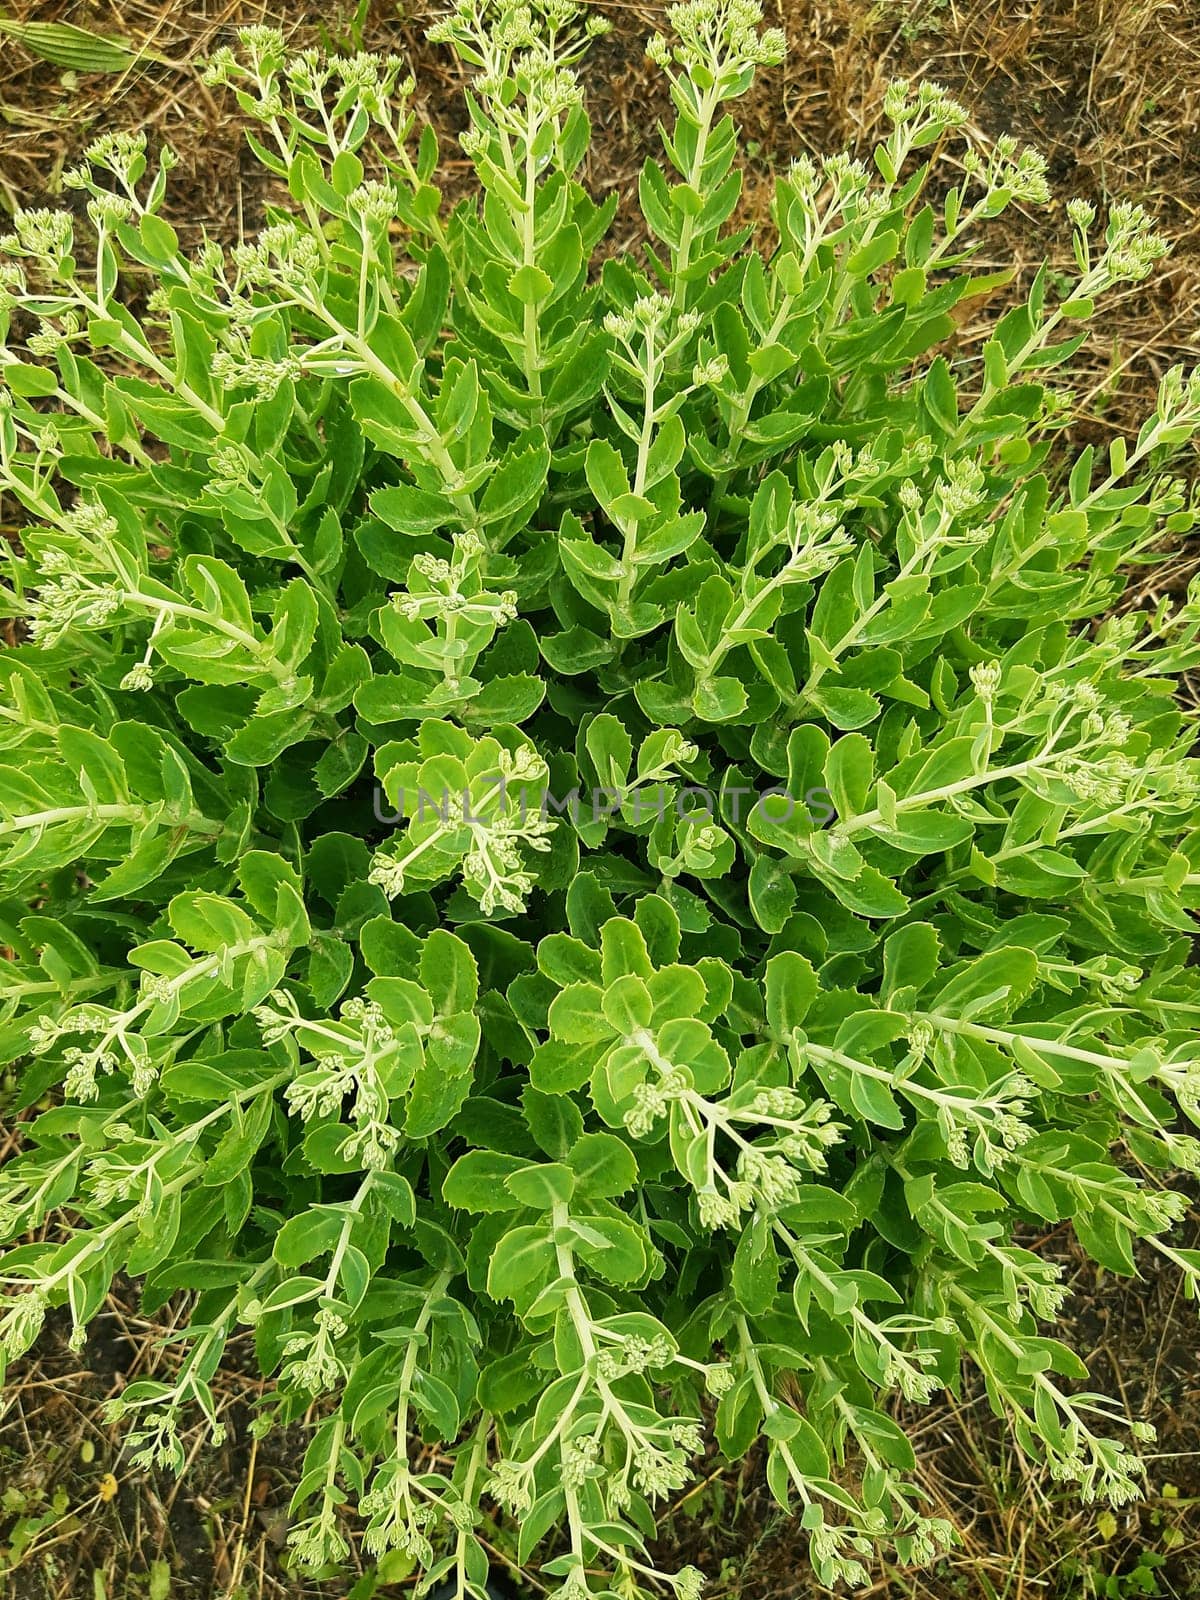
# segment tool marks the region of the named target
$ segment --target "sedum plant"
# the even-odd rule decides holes
[[[604,248],[617,208],[580,182],[590,136],[577,64],[601,23],[564,0],[464,0],[433,29],[468,65],[466,151],[478,190],[449,210],[399,61],[286,52],[279,34],[253,27],[207,71],[236,95],[280,196],[256,240],[186,252],[161,210],[171,157],[127,133],[101,137],[66,180],[77,205],[17,213],[4,247],[0,486],[25,524],[5,555],[15,645],[0,657],[0,1046],[18,1072],[19,1148],[0,1173],[0,1350],[13,1361],[64,1306],[79,1348],[117,1273],[139,1280],[146,1314],[182,1293],[170,1367],[111,1402],[134,1464],[181,1468],[195,1421],[222,1437],[222,1354],[247,1329],[270,1385],[254,1430],[304,1421],[290,1544],[297,1565],[329,1570],[357,1535],[386,1568],[482,1595],[491,1543],[556,1578],[568,1600],[666,1585],[695,1600],[701,1574],[657,1570],[655,1516],[689,1480],[709,1437],[730,1461],[759,1446],[773,1495],[800,1519],[821,1581],[863,1582],[877,1548],[928,1561],[953,1537],[924,1503],[895,1401],[923,1404],[974,1368],[1021,1449],[1091,1502],[1136,1497],[1152,1426],[1088,1387],[1086,1365],[1053,1334],[1067,1284],[1031,1241],[1061,1221],[1104,1269],[1133,1273],[1140,1241],[1199,1288],[1200,1256],[1168,1241],[1185,1205],[1170,1172],[1200,1167],[1200,997],[1188,954],[1200,889],[1193,723],[1174,690],[1200,656],[1200,598],[1120,609],[1127,574],[1194,518],[1168,462],[1200,427],[1200,382],[1172,370],[1136,439],[1066,457],[1062,372],[1103,294],[1144,277],[1164,250],[1137,207],[1070,205],[1077,267],[1066,285],[1041,271],[978,345],[955,347],[963,310],[1012,276],[971,272],[990,218],[1049,199],[1042,161],[1007,140],[976,149],[943,90],[895,83],[874,164],[801,158],[776,179],[770,238],[734,224],[741,180],[731,106],[784,47],[749,0],[688,0],[650,43],[674,110],[638,187],[645,251]]]

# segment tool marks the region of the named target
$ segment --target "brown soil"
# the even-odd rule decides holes
[[[773,166],[801,149],[868,152],[879,130],[883,91],[892,76],[936,77],[963,99],[981,133],[1011,132],[1047,153],[1059,203],[1035,218],[1012,213],[994,229],[989,253],[996,265],[1067,261],[1066,198],[1130,198],[1148,205],[1176,245],[1163,271],[1110,305],[1076,362],[1075,437],[1100,440],[1137,426],[1166,367],[1200,355],[1200,4],[1191,0],[780,0],[769,7],[788,29],[791,53],[784,71],[766,75],[742,110],[748,140],[745,214],[765,216]],[[153,1333],[124,1292],[112,1298],[78,1357],[55,1326],[16,1375],[10,1411],[0,1419],[0,1592],[10,1600],[178,1600],[182,1597],[347,1597],[402,1593],[399,1584],[300,1583],[280,1566],[296,1440],[249,1441],[246,1426],[260,1387],[249,1362],[223,1379],[230,1442],[219,1451],[198,1451],[182,1482],[123,1468],[119,1432],[100,1425],[97,1404],[147,1367]],[[1177,1278],[1145,1259],[1139,1281],[1104,1280],[1073,1254],[1075,1293],[1063,1335],[1089,1358],[1098,1388],[1114,1388],[1160,1426],[1146,1503],[1114,1515],[1080,1508],[1014,1454],[977,1385],[908,1417],[933,1505],[962,1529],[963,1547],[930,1575],[879,1571],[871,1596],[964,1600],[1074,1600],[1078,1597],[1200,1596],[1200,1383],[1195,1308],[1182,1303]],[[141,126],[179,152],[167,213],[186,236],[231,239],[256,227],[267,195],[227,96],[202,87],[195,65],[238,24],[272,20],[303,42],[408,53],[417,72],[420,108],[441,132],[450,188],[467,180],[453,138],[461,123],[458,72],[422,35],[435,9],[416,5],[399,15],[389,2],[279,5],[278,0],[93,0],[6,0],[3,13],[22,21],[70,21],[148,48],[164,60],[118,75],[65,75],[0,34],[0,211],[56,196],[62,171],[100,131]],[[738,1472],[717,1473],[682,1499],[663,1547],[664,1559],[692,1560],[714,1576],[709,1594],[722,1600],[808,1600],[817,1593],[793,1527],[770,1504],[754,1458]],[[631,195],[666,102],[641,54],[661,7],[607,0],[615,31],[592,54],[586,80],[597,133],[587,181]],[[1146,587],[1172,588],[1197,562],[1186,549],[1168,555]],[[506,1530],[493,1538],[502,1569]],[[631,225],[616,242],[637,244]]]

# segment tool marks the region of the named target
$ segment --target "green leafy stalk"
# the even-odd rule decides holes
[[[1200,380],[1174,369],[1137,437],[1070,455],[1058,381],[1106,293],[1146,276],[1165,248],[1137,207],[1068,205],[1076,273],[1056,291],[1046,272],[967,350],[954,311],[1012,276],[971,270],[995,216],[1050,197],[1037,153],[966,142],[967,112],[936,85],[893,84],[874,161],[800,159],[776,179],[772,250],[731,223],[741,189],[733,105],[784,46],[748,0],[687,0],[650,44],[676,113],[639,185],[641,253],[604,244],[618,204],[586,191],[585,47],[604,27],[567,0],[464,0],[431,31],[463,60],[474,195],[448,211],[402,61],[288,49],[276,30],[248,28],[206,68],[252,121],[251,150],[288,194],[257,239],[187,251],[162,213],[173,157],[132,134],[103,135],[66,179],[79,209],[18,211],[0,249],[0,489],[23,519],[2,591],[16,641],[0,661],[0,1048],[20,1137],[0,1174],[0,1363],[19,1363],[54,1307],[67,1306],[78,1348],[118,1272],[137,1282],[148,1319],[174,1298],[171,1374],[139,1376],[112,1405],[138,1466],[183,1469],[192,1422],[224,1438],[220,1375],[229,1339],[249,1328],[268,1389],[252,1428],[303,1427],[287,1557],[300,1571],[400,1553],[421,1584],[484,1600],[491,1552],[557,1582],[564,1600],[702,1590],[697,1570],[660,1571],[650,1545],[660,1508],[689,1482],[710,1431],[729,1462],[762,1440],[769,1492],[799,1518],[821,1583],[868,1584],[880,1562],[933,1562],[956,1532],[926,1510],[894,1399],[923,1406],[973,1365],[1019,1450],[1089,1503],[1137,1496],[1153,1425],[1088,1387],[1087,1366],[1053,1333],[1068,1290],[1058,1263],[1015,1241],[1068,1225],[1095,1263],[1127,1274],[1147,1248],[1200,1300],[1200,1254],[1171,1240],[1187,1204],[1171,1173],[1200,1171],[1200,979],[1190,957],[1200,899],[1195,720],[1178,682],[1200,662],[1200,593],[1122,608],[1127,574],[1195,525],[1196,502],[1170,463],[1200,430]],[[930,168],[961,141],[948,186]]]

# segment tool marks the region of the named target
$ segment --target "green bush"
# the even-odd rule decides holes
[[[290,197],[254,243],[185,253],[161,212],[170,154],[151,172],[141,136],[107,135],[67,179],[88,219],[78,260],[72,211],[19,211],[6,245],[0,483],[27,515],[6,595],[21,640],[2,667],[0,1056],[20,1063],[21,1150],[1,1175],[4,1290],[0,1344],[19,1357],[53,1306],[68,1306],[77,1348],[119,1271],[138,1279],[147,1315],[187,1289],[174,1381],[135,1380],[113,1404],[137,1464],[182,1466],[181,1431],[203,1417],[220,1437],[222,1350],[248,1324],[271,1386],[255,1428],[310,1419],[290,1541],[297,1564],[335,1565],[358,1527],[368,1552],[479,1594],[488,1566],[479,1525],[577,1599],[663,1580],[693,1600],[701,1575],[654,1570],[654,1508],[684,1485],[710,1426],[726,1459],[761,1443],[771,1490],[800,1517],[821,1580],[861,1581],[878,1545],[927,1561],[953,1536],[924,1506],[893,1400],[924,1402],[974,1366],[1020,1447],[1091,1500],[1135,1497],[1149,1423],[1126,1419],[1051,1329],[1066,1292],[1059,1265],[1021,1244],[1066,1219],[1097,1263],[1132,1273],[1139,1239],[1200,1285],[1200,1256],[1164,1241],[1185,1203],[1164,1178],[1198,1162],[1200,997],[1187,958],[1200,892],[1193,721],[1173,696],[1199,655],[1199,600],[1116,614],[1127,574],[1194,518],[1166,463],[1200,426],[1200,382],[1171,371],[1137,440],[1061,462],[1070,399],[1052,385],[1103,292],[1145,276],[1163,249],[1138,208],[1070,206],[1078,273],[1054,296],[1043,271],[982,342],[955,355],[956,312],[1012,277],[969,270],[989,218],[1048,198],[1042,161],[1008,141],[960,156],[934,192],[922,152],[960,148],[964,112],[936,86],[893,85],[875,164],[802,158],[777,180],[770,242],[730,225],[740,194],[731,103],[784,47],[747,0],[689,0],[651,45],[676,113],[639,186],[649,249],[594,262],[617,211],[578,182],[590,135],[574,66],[598,25],[565,1],[463,3],[433,30],[473,68],[463,141],[481,192],[447,212],[398,61],[285,54],[279,34],[253,28],[209,67],[256,123],[253,151]]]

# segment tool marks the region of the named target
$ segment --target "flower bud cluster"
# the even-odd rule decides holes
[[[12,1360],[24,1355],[34,1344],[45,1322],[48,1309],[48,1299],[38,1287],[34,1287],[0,1301],[0,1356]]]
[[[974,1161],[983,1171],[1001,1165],[1032,1136],[1033,1130],[1029,1122],[1029,1099],[1037,1094],[1036,1087],[1022,1074],[1014,1072],[975,1100],[964,1098],[960,1102],[945,1098],[938,1103],[937,1119],[946,1143],[948,1157],[954,1166],[966,1170]]]
[[[739,1226],[744,1211],[751,1207],[754,1201],[754,1191],[749,1183],[738,1181],[726,1181],[724,1194],[713,1187],[697,1190],[697,1203],[699,1220],[702,1227],[711,1231]]]
[[[865,1563],[874,1557],[874,1542],[851,1524],[830,1524],[822,1522],[812,1530],[810,1538],[810,1551],[813,1562],[823,1583],[830,1587],[840,1582],[852,1588],[866,1585],[869,1575]]]
[[[459,618],[477,625],[503,627],[517,617],[517,593],[513,590],[490,592],[484,586],[483,567],[484,545],[477,533],[467,530],[453,534],[453,555],[450,561],[423,551],[414,557],[410,567],[408,593],[395,595],[392,602],[403,617],[410,621],[423,620],[441,622]]]
[[[1114,1440],[1099,1438],[1075,1425],[1075,1447],[1062,1451],[1048,1451],[1046,1464],[1054,1481],[1077,1483],[1084,1504],[1103,1502],[1116,1509],[1135,1502],[1144,1494],[1145,1463]]]
[[[1118,201],[1110,209],[1101,264],[1110,282],[1131,282],[1143,280],[1170,249],[1167,240],[1155,231],[1153,220],[1142,206]]]
[[[298,382],[303,375],[302,359],[298,354],[290,354],[278,359],[259,358],[246,355],[239,356],[228,350],[220,350],[214,354],[211,365],[213,376],[228,390],[250,390],[256,400],[264,401],[273,398],[285,382]]]
[[[364,1545],[374,1556],[381,1556],[390,1550],[400,1551],[422,1567],[430,1565],[433,1559],[433,1548],[428,1532],[437,1519],[438,1508],[429,1502],[414,1499],[411,1489],[411,1476],[406,1462],[390,1461],[377,1472],[370,1489],[360,1500],[359,1511],[371,1519],[364,1536]]]
[[[349,1553],[348,1541],[339,1530],[336,1508],[328,1503],[320,1515],[293,1528],[288,1535],[288,1545],[298,1566],[313,1570],[342,1562]]]
[[[151,1411],[139,1418],[139,1424],[126,1438],[126,1448],[132,1452],[131,1458],[132,1465],[148,1469],[163,1468],[177,1475],[182,1472],[187,1457],[179,1431],[179,1417],[173,1409]]]
[[[73,241],[73,219],[69,211],[44,208],[26,209],[18,208],[11,215],[13,231],[0,237],[0,252],[10,255],[27,257],[47,267],[56,268],[61,260],[70,254]]]
[[[669,1340],[663,1335],[650,1340],[630,1334],[601,1350],[596,1357],[596,1370],[598,1375],[609,1382],[631,1373],[642,1373],[670,1365],[674,1358],[674,1352]]]
[[[502,1507],[517,1517],[524,1514],[532,1508],[532,1495],[530,1474],[521,1462],[502,1458],[493,1463],[488,1488],[493,1499]]]
[[[992,705],[1003,683],[1003,668],[998,660],[988,660],[972,665],[969,671],[971,683],[980,699],[986,705]]]
[[[1019,202],[1036,205],[1048,204],[1052,196],[1047,178],[1048,164],[1045,157],[1032,148],[1018,149],[1018,142],[1011,136],[1005,135],[1000,137],[986,157],[975,151],[968,152],[963,161],[964,170],[988,191],[989,196],[1008,197]]]
[[[303,1393],[314,1397],[334,1390],[345,1375],[345,1369],[334,1348],[335,1340],[345,1334],[345,1324],[335,1312],[324,1307],[316,1313],[313,1330],[294,1334],[285,1340],[282,1349],[284,1363],[280,1377],[281,1384],[298,1389]]]
[[[905,79],[891,80],[885,92],[883,106],[886,117],[914,137],[934,128],[941,129],[960,127],[968,121],[968,112],[943,86],[931,80],[923,80],[915,86]]]
[[[647,55],[667,73],[676,63],[688,74],[699,72],[710,74],[726,93],[733,92],[739,76],[751,67],[778,65],[786,55],[786,40],[782,30],[774,27],[761,30],[762,7],[753,0],[686,0],[669,8],[668,19],[675,36],[674,43],[660,34],[653,35],[647,45]]]

